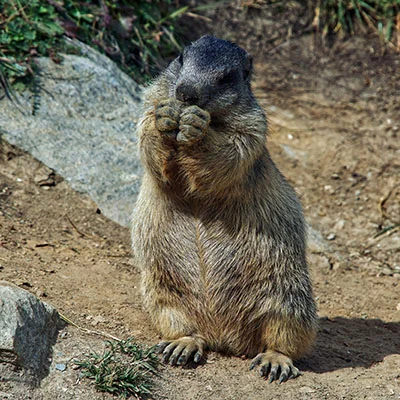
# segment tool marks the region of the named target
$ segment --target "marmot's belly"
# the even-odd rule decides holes
[[[249,323],[248,320],[252,321],[251,315],[242,315],[235,313],[232,308],[231,311],[222,316],[217,314],[215,318],[209,318],[210,315],[205,315],[205,318],[200,318],[196,321],[193,321],[198,334],[205,338],[211,350],[237,355],[245,355],[251,358],[262,351],[262,328],[266,325],[262,324],[256,324],[255,321]]]
[[[213,350],[238,355],[254,356],[262,351],[261,341],[264,325],[260,318],[262,304],[258,303],[257,299],[261,299],[260,287],[254,287],[251,275],[247,279],[243,274],[239,265],[232,263],[232,258],[228,253],[218,265],[212,263],[199,264],[198,299],[196,312],[188,306],[184,311],[192,322],[199,334],[205,337],[210,346]],[[204,261],[210,260],[205,253]],[[184,305],[186,299],[182,298],[182,302]],[[187,304],[193,304],[190,300]]]
[[[207,342],[212,349],[239,355],[252,355],[259,352],[262,334],[260,330],[263,325],[260,321],[260,299],[265,296],[266,288],[262,282],[261,261],[258,255],[250,252],[247,248],[245,235],[228,236],[222,226],[220,230],[214,225],[208,227],[196,225],[192,222],[186,226],[185,235],[180,241],[175,240],[179,235],[176,226],[169,228],[169,238],[156,246],[162,250],[162,260],[157,264],[160,269],[154,277],[158,279],[158,294],[169,292],[167,298],[172,300],[165,306],[178,309],[183,314],[193,330],[206,338]],[[165,243],[170,244],[169,248],[165,248]]]

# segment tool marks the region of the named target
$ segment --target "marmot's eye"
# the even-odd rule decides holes
[[[223,85],[228,84],[234,81],[236,75],[235,71],[232,71],[228,73],[219,78],[218,83],[218,84]]]
[[[181,66],[183,65],[183,53],[181,53],[178,58],[178,60]]]

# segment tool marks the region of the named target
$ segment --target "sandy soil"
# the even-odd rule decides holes
[[[400,399],[400,100],[400,56],[393,53],[381,54],[378,42],[369,38],[339,43],[331,50],[317,46],[312,35],[293,40],[266,54],[256,56],[255,93],[266,110],[270,121],[269,149],[278,166],[296,188],[303,203],[307,219],[317,236],[312,241],[309,256],[321,321],[318,339],[312,354],[297,363],[304,375],[283,385],[269,384],[247,368],[249,361],[211,353],[204,364],[196,368],[163,368],[163,377],[157,384],[155,399]],[[160,340],[142,309],[138,286],[138,275],[130,258],[129,230],[104,218],[90,199],[71,190],[67,183],[31,157],[3,142],[0,148],[0,278],[10,281],[32,292],[80,326],[109,333],[122,338],[132,336],[150,345]],[[42,389],[28,394],[32,398],[108,398],[94,392],[88,383],[78,379],[78,372],[72,368],[71,359],[89,349],[101,347],[101,339],[69,325],[59,340],[53,356],[55,362],[66,362],[67,370],[63,372],[51,370],[50,376],[57,380],[62,392],[55,393],[49,378],[43,382]],[[27,398],[17,392],[17,384],[2,382],[0,398]]]

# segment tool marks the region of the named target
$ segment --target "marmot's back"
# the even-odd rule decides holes
[[[305,256],[304,224],[301,207],[293,190],[274,165],[265,146],[267,126],[265,116],[252,94],[250,84],[252,68],[251,58],[244,50],[229,42],[206,36],[191,45],[173,62],[148,91],[145,113],[139,126],[140,150],[146,173],[134,213],[132,234],[135,262],[141,270],[145,303],[156,325],[168,340],[159,346],[165,360],[173,364],[182,364],[192,357],[197,362],[206,348],[251,356],[263,351],[254,361],[253,365],[262,364],[261,373],[284,380],[299,373],[289,358],[297,358],[307,351],[314,339],[316,328],[316,312]],[[276,364],[270,372],[268,367]]]

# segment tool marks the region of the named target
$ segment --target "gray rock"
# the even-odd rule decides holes
[[[61,363],[57,363],[55,366],[56,370],[63,372],[65,371],[67,367],[66,368],[66,364]]]
[[[324,253],[329,251],[329,247],[327,243],[319,231],[308,225],[307,228],[308,244],[308,248],[310,252],[318,254],[320,253]]]
[[[41,380],[48,374],[52,347],[56,341],[58,330],[63,326],[56,309],[42,302],[32,294],[18,287],[0,280],[0,375],[3,380],[18,381],[22,384],[38,385]]]
[[[39,58],[38,63],[40,86],[39,95],[40,105],[36,113],[32,116],[32,94],[27,90],[19,96],[20,104],[12,103],[4,97],[0,102],[0,134],[4,139],[28,152],[66,179],[75,190],[88,193],[105,215],[123,225],[128,225],[131,212],[139,188],[142,172],[137,153],[137,140],[135,134],[135,129],[141,103],[141,89],[134,81],[121,71],[111,60],[85,45],[76,43],[82,50],[82,56],[65,55],[60,65],[47,58]]]

